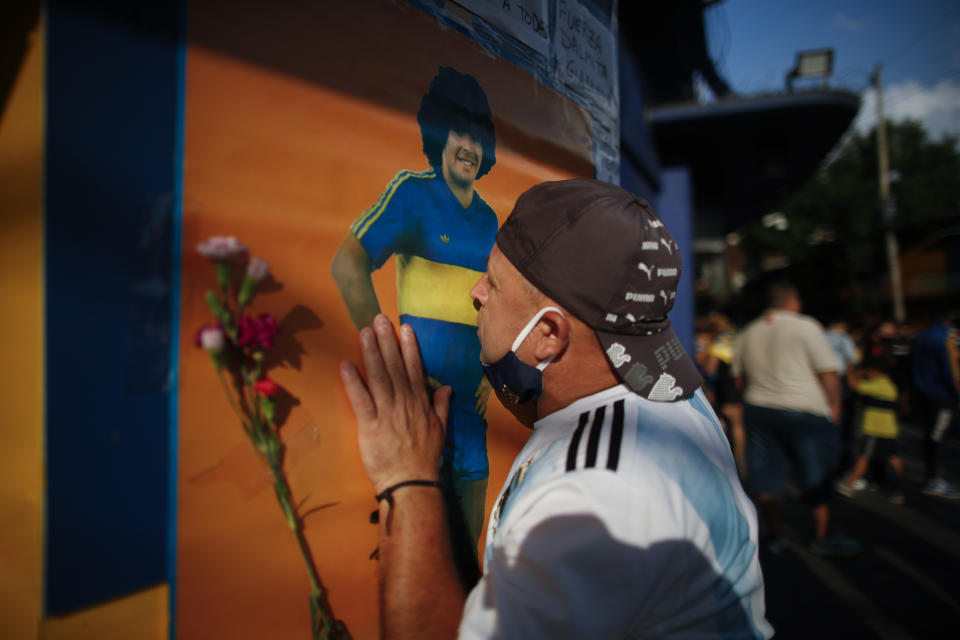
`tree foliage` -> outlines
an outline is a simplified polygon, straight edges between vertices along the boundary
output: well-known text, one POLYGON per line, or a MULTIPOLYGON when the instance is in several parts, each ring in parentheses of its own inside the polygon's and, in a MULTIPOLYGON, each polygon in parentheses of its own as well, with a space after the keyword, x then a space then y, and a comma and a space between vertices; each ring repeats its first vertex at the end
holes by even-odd
MULTIPOLYGON (((789 225, 784 229, 766 226, 760 221, 740 231, 748 280, 757 286, 770 278, 771 256, 788 265, 776 274, 794 281, 804 294, 808 309, 822 316, 874 313, 883 305, 887 268, 884 239, 885 221, 880 200, 876 131, 865 134, 851 133, 823 164, 817 173, 783 204, 781 210, 789 225)), ((960 153, 956 136, 932 141, 920 123, 910 120, 886 125, 891 172, 895 178, 890 187, 896 211, 891 223, 902 251, 945 227, 960 223, 960 153)))

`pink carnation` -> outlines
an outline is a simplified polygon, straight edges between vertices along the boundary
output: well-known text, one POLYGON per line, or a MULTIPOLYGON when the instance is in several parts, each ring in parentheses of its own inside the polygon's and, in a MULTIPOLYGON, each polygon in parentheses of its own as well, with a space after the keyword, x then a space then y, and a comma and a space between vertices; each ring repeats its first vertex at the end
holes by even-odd
POLYGON ((257 257, 253 257, 248 264, 246 272, 247 277, 258 282, 265 278, 269 270, 269 264, 263 260, 257 257))
POLYGON ((201 347, 209 351, 218 351, 222 349, 224 345, 224 334, 222 328, 218 325, 205 324, 196 331, 194 338, 194 343, 196 347, 201 347))
POLYGON ((215 236, 208 239, 197 246, 197 251, 206 257, 217 262, 238 260, 247 254, 247 247, 240 242, 234 237, 215 236))

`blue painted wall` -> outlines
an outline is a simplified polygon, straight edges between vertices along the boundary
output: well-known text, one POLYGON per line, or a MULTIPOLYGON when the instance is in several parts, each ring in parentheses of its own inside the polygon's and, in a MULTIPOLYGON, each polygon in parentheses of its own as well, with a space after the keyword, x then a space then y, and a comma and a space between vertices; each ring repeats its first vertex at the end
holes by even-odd
POLYGON ((695 306, 693 238, 693 187, 689 172, 685 167, 671 167, 662 169, 660 176, 662 188, 655 206, 680 248, 683 268, 678 287, 677 299, 670 314, 671 324, 688 353, 692 356, 695 352, 694 347, 694 326, 695 306))
POLYGON ((645 99, 642 81, 642 73, 629 46, 621 38, 618 48, 621 116, 621 186, 630 191, 647 199, 654 207, 681 248, 683 269, 673 310, 669 314, 673 328, 689 354, 694 355, 694 318, 695 314, 693 239, 693 187, 688 171, 683 168, 662 168, 651 133, 644 119, 645 99))
POLYGON ((51 0, 46 5, 47 47, 45 180, 46 463, 47 477, 45 608, 48 615, 60 614, 167 581, 171 395, 174 284, 175 218, 179 83, 178 49, 183 39, 183 5, 177 0, 143 2, 51 0))

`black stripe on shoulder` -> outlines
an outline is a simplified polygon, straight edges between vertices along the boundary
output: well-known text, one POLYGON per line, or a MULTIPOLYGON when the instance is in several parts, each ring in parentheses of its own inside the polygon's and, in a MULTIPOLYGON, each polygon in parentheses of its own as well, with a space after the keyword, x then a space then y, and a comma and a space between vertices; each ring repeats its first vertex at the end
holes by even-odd
POLYGON ((620 399, 613 404, 613 415, 609 446, 607 461, 607 468, 615 472, 618 465, 624 425, 624 400, 620 399))
POLYGON ((588 441, 585 467, 590 468, 595 467, 596 463, 599 444, 602 429, 605 415, 606 406, 601 406, 596 409, 588 441))
POLYGON ((571 471, 575 469, 578 450, 580 441, 590 414, 586 413, 587 412, 580 414, 578 426, 573 435, 568 451, 566 466, 566 471, 571 471))

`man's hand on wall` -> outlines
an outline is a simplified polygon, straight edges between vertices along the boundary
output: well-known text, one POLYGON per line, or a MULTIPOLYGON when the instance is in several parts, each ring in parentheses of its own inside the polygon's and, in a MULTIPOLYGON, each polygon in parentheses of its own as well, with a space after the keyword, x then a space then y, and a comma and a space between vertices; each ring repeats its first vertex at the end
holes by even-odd
POLYGON ((416 338, 411 326, 401 325, 398 339, 393 325, 385 315, 381 314, 374 319, 373 326, 362 329, 360 335, 364 376, 352 362, 341 363, 340 374, 358 424, 358 440, 362 462, 377 493, 400 482, 411 480, 437 480, 451 390, 449 386, 440 387, 431 398, 426 386, 416 338))

